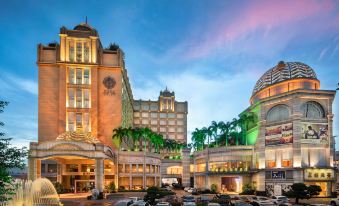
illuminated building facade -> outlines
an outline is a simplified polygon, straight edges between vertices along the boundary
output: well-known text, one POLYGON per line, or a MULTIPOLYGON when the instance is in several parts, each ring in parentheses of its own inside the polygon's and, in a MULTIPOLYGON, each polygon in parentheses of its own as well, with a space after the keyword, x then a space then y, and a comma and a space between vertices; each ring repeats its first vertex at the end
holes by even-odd
POLYGON ((158 101, 144 100, 134 100, 134 127, 148 127, 153 131, 157 133, 162 134, 165 139, 172 139, 183 143, 187 143, 187 119, 188 107, 187 102, 179 102, 175 100, 175 93, 170 91, 166 88, 165 90, 160 92, 158 101))
POLYGON ((334 153, 333 120, 332 105, 335 95, 335 91, 327 90, 320 90, 320 82, 317 78, 314 70, 305 64, 297 62, 279 62, 276 66, 267 71, 257 82, 250 100, 251 104, 242 114, 250 112, 254 113, 256 117, 256 123, 249 127, 246 137, 247 146, 237 146, 222 148, 215 148, 196 153, 194 158, 195 176, 195 184, 198 188, 206 185, 217 184, 221 190, 240 192, 242 184, 253 183, 257 190, 278 195, 288 190, 290 185, 297 182, 303 182, 307 185, 319 185, 322 189, 321 196, 330 196, 336 187, 336 177, 334 167, 334 153))

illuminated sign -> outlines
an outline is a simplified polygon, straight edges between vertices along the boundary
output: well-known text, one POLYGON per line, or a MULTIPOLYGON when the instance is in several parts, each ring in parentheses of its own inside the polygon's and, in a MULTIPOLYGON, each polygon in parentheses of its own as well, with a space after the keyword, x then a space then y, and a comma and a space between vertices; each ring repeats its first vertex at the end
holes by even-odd
POLYGON ((286 173, 285 171, 272 171, 271 175, 272 173, 272 179, 285 179, 286 173))
POLYGON ((288 123, 286 124, 278 125, 265 128, 265 144, 268 145, 276 145, 281 144, 292 143, 293 141, 293 125, 292 123, 288 123))
POLYGON ((321 124, 307 123, 303 123, 302 126, 302 136, 301 143, 318 144, 327 144, 328 142, 328 125, 326 124, 321 124))
POLYGON ((334 170, 332 169, 307 169, 303 172, 305 172, 305 180, 333 180, 334 178, 334 170))

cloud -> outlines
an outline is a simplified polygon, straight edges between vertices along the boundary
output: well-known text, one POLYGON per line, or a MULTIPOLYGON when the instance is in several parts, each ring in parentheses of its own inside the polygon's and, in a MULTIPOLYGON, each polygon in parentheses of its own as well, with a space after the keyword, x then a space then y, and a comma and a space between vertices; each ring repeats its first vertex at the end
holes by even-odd
POLYGON ((25 79, 12 74, 7 73, 3 73, 3 78, 0 77, 0 80, 1 84, 5 86, 5 87, 4 91, 8 89, 16 91, 20 90, 34 95, 38 95, 38 83, 35 81, 29 79, 25 79))
MULTIPOLYGON (((245 47, 249 50, 257 51, 257 49, 262 47, 261 43, 268 44, 271 48, 278 47, 282 47, 293 38, 296 32, 302 32, 300 21, 319 15, 329 13, 334 7, 334 1, 328 1, 306 0, 294 1, 252 1, 240 10, 235 17, 229 19, 227 12, 220 18, 206 26, 205 32, 201 34, 199 41, 195 38, 189 38, 179 46, 189 48, 185 53, 186 58, 192 59, 202 57, 226 47, 234 48, 245 47), (249 45, 238 43, 243 41, 254 36, 258 38, 255 44, 249 45), (259 46, 258 42, 261 42, 259 46)), ((323 27, 330 25, 329 21, 329 25, 322 24, 323 27)), ((324 32, 320 28, 319 32, 324 32)))

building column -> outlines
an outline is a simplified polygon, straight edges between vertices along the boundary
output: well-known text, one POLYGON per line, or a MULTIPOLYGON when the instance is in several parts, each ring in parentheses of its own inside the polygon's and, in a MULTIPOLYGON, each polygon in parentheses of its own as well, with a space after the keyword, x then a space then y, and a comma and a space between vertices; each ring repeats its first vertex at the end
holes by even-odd
POLYGON ((129 190, 133 189, 132 188, 132 175, 130 173, 129 180, 129 190))
POLYGON ((182 186, 187 187, 191 186, 190 185, 190 153, 190 149, 186 148, 187 149, 182 149, 182 181, 182 186))
MULTIPOLYGON (((62 183, 62 164, 57 163, 57 182, 62 183)), ((80 166, 79 168, 81 168, 80 166)))
POLYGON ((101 158, 97 159, 95 159, 95 188, 100 191, 98 192, 103 192, 104 184, 104 160, 101 158))
POLYGON ((41 177, 41 160, 37 159, 39 158, 30 157, 29 159, 28 157, 28 180, 32 180, 32 181, 36 180, 36 179, 41 177))

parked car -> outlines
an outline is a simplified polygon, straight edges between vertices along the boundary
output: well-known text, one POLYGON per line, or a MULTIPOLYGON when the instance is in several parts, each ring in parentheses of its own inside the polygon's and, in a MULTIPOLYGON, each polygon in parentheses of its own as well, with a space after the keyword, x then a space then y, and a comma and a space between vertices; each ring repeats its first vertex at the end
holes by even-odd
POLYGON ((285 196, 272 196, 271 198, 273 203, 277 205, 283 204, 284 203, 288 203, 289 201, 289 199, 285 196))
POLYGON ((240 202, 251 203, 252 202, 252 198, 249 196, 240 196, 238 201, 236 202, 240 202))
POLYGON ((135 202, 130 206, 150 206, 150 204, 149 203, 142 200, 140 200, 135 202))
POLYGON ((262 206, 269 205, 274 205, 274 204, 271 200, 266 197, 258 196, 253 196, 252 199, 253 201, 250 203, 255 206, 256 205, 262 206))
POLYGON ((129 197, 130 201, 131 199, 134 204, 136 202, 142 200, 140 197, 129 197))
POLYGON ((113 206, 129 206, 133 204, 133 201, 130 199, 126 199, 128 200, 121 200, 114 204, 116 205, 113 206))
POLYGON ((234 203, 233 206, 252 206, 250 203, 242 202, 243 201, 238 201, 234 203))
POLYGON ((191 189, 191 187, 186 187, 185 186, 184 191, 188 192, 189 189, 191 189))
POLYGON ((196 206, 196 203, 194 202, 183 202, 183 206, 196 206))
POLYGON ((331 198, 330 205, 334 206, 339 205, 339 198, 333 198, 332 200, 331 198))
POLYGON ((183 202, 195 202, 195 198, 193 196, 189 195, 187 196, 183 196, 182 198, 183 202))
POLYGON ((231 199, 230 195, 224 194, 218 194, 214 196, 213 201, 217 201, 217 203, 218 203, 222 206, 227 206, 232 205, 231 199))
POLYGON ((192 193, 194 189, 195 191, 195 188, 188 188, 187 191, 188 193, 192 193))
POLYGON ((208 206, 220 206, 220 204, 218 203, 208 203, 208 206))
POLYGON ((172 191, 172 188, 170 186, 167 186, 163 189, 167 191, 172 191))
POLYGON ((201 197, 199 199, 200 202, 208 203, 210 200, 209 196, 205 195, 201 195, 201 197))
POLYGON ((160 202, 155 205, 157 206, 170 206, 172 205, 168 202, 160 202))

